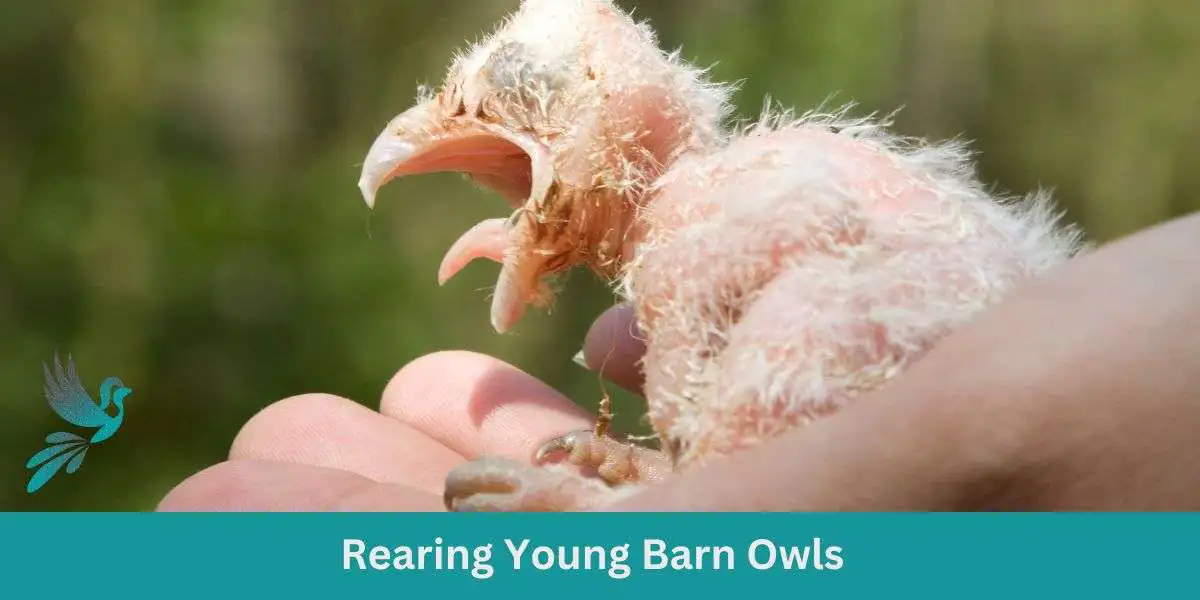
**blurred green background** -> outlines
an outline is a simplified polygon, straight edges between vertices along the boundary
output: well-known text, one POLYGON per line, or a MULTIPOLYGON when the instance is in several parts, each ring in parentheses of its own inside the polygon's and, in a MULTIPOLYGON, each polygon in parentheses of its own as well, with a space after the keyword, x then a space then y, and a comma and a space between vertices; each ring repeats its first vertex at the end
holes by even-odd
MULTIPOLYGON (((409 105, 419 82, 438 83, 453 51, 515 7, 516 0, 454 2, 295 0, 60 0, 6 4, 0 11, 0 371, 0 508, 15 510, 149 510, 177 481, 223 458, 239 427, 258 410, 283 397, 318 390, 375 404, 385 382, 403 364, 425 353, 459 347, 494 354, 540 377, 578 401, 593 403, 601 392, 596 378, 570 362, 591 320, 614 301, 604 285, 582 271, 573 275, 553 314, 531 313, 511 336, 497 336, 488 325, 488 290, 497 275, 495 265, 475 264, 441 290, 435 284, 435 269, 447 245, 477 220, 508 213, 504 203, 449 174, 397 181, 383 191, 377 211, 368 212, 355 189, 359 163, 383 123, 409 105), (25 495, 26 463, 49 432, 65 428, 42 397, 41 366, 57 352, 72 353, 90 393, 111 373, 133 388, 125 426, 73 475, 61 474, 33 497, 25 495)), ((1094 241, 1108 240, 1200 207, 1200 5, 1192 0, 1008 0, 914 0, 837 2, 830 0, 641 0, 635 14, 651 20, 666 45, 713 69, 717 80, 746 80, 737 98, 741 116, 757 116, 765 95, 803 110, 830 97, 885 112, 904 104, 897 126, 907 133, 937 138, 961 135, 977 141, 983 178, 1017 193, 1048 185, 1094 241)), ((617 393, 618 411, 636 413, 636 398, 617 393)))

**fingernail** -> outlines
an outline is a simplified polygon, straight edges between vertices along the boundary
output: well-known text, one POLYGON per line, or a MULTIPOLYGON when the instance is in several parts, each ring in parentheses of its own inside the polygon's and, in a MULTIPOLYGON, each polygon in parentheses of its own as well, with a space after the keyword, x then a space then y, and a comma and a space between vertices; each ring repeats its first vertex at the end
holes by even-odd
POLYGON ((581 348, 572 358, 572 362, 584 368, 590 370, 585 357, 584 352, 581 348))

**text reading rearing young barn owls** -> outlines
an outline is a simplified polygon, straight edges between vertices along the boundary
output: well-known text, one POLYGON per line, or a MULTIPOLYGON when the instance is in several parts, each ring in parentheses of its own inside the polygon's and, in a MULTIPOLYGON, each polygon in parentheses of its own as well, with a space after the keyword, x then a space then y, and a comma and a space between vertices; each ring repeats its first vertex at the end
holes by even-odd
POLYGON ((495 574, 497 566, 515 571, 604 571, 611 579, 627 579, 636 567, 648 571, 736 570, 745 566, 755 570, 822 571, 839 571, 844 565, 843 548, 813 537, 806 545, 782 544, 770 539, 756 539, 742 548, 727 545, 707 546, 688 546, 672 545, 661 539, 649 538, 642 541, 639 548, 629 543, 611 546, 595 545, 539 545, 528 539, 504 539, 497 549, 492 543, 473 546, 449 544, 437 536, 431 544, 411 546, 374 545, 360 539, 343 539, 343 569, 347 571, 441 571, 464 572, 477 579, 489 579, 495 574), (633 556, 638 549, 641 557, 633 556))

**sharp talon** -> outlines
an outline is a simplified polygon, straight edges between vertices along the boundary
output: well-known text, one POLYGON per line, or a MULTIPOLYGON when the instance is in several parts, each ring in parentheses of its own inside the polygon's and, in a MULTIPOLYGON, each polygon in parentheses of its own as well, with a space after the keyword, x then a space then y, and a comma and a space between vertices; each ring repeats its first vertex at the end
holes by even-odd
POLYGON ((546 459, 555 454, 563 452, 572 452, 578 441, 577 432, 572 432, 553 438, 542 445, 535 451, 534 461, 539 464, 544 463, 546 459))

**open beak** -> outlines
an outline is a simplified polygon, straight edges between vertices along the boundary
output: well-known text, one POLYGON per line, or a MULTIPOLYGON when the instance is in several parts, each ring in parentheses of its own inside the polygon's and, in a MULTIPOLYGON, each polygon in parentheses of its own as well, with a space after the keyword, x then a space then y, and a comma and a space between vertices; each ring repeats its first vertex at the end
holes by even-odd
MULTIPOLYGON (((414 107, 392 120, 373 143, 364 162, 358 186, 367 205, 373 208, 379 189, 396 177, 439 172, 462 172, 503 196, 514 209, 540 206, 551 188, 555 174, 548 149, 533 137, 515 133, 495 123, 486 123, 465 114, 448 118, 437 118, 430 106, 436 107, 436 101, 414 107)), ((439 283, 443 283, 476 258, 486 258, 503 264, 493 299, 491 319, 495 330, 505 332, 520 319, 525 307, 537 294, 541 269, 537 257, 521 250, 529 235, 525 220, 489 219, 476 225, 451 246, 442 262, 438 275, 439 283)))
POLYGON ((378 190, 395 177, 440 172, 464 172, 498 192, 515 208, 524 205, 528 198, 544 196, 552 180, 553 172, 543 167, 549 167, 549 157, 545 148, 530 138, 514 134, 497 125, 461 118, 436 128, 430 126, 429 112, 423 104, 409 110, 393 119, 372 144, 364 163, 358 186, 368 206, 373 208, 378 190), (543 181, 534 181, 534 170, 539 171, 543 181))

